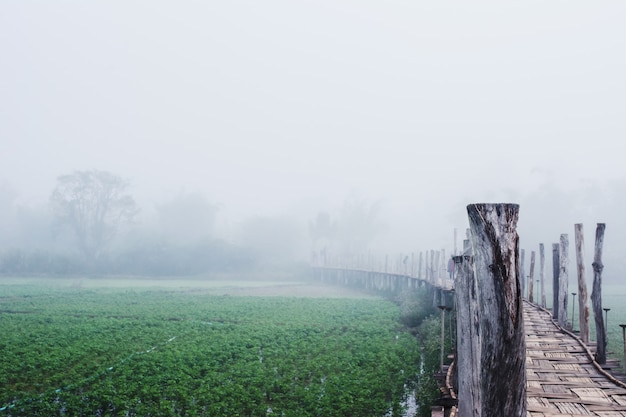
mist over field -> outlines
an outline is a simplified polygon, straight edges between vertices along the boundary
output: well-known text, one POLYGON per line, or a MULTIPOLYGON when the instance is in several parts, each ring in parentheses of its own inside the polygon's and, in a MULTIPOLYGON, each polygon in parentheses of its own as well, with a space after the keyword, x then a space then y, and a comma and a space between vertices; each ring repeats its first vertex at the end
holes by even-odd
POLYGON ((4 156, 0 165, 0 268, 5 273, 77 273, 89 267, 102 273, 185 275, 216 271, 275 268, 308 262, 313 251, 327 250, 337 254, 371 253, 381 256, 442 249, 453 253, 455 228, 460 249, 467 225, 466 204, 481 202, 520 203, 520 246, 529 253, 544 242, 547 249, 565 232, 573 243, 574 223, 584 223, 587 257, 591 260, 596 222, 606 223, 605 280, 619 280, 626 268, 622 260, 626 179, 623 162, 626 57, 622 54, 626 5, 616 2, 572 4, 531 1, 520 4, 445 1, 437 3, 328 1, 306 4, 287 1, 83 3, 3 2, 0 6, 0 142, 4 156), (95 171, 107 173, 125 184, 120 195, 131 197, 133 214, 106 230, 82 239, 52 198, 63 176, 95 171))

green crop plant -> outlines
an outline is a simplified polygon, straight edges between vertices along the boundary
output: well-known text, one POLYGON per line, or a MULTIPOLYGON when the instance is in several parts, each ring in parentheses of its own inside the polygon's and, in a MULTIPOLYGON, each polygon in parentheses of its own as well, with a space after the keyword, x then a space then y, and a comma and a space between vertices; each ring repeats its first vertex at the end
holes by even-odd
POLYGON ((0 328, 2 332, 0 366, 0 416, 64 415, 195 416, 383 416, 391 410, 394 416, 401 415, 407 387, 414 386, 419 372, 422 352, 414 336, 401 325, 399 305, 380 299, 216 296, 201 292, 152 289, 82 289, 23 287, 7 287, 6 297, 2 298, 0 328))

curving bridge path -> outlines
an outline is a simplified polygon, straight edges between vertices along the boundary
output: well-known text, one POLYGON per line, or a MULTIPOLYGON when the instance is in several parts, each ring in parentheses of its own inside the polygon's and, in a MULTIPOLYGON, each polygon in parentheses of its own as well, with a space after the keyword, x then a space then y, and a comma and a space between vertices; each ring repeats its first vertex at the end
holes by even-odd
MULTIPOLYGON (((524 300, 523 308, 526 352, 527 408, 527 417, 555 417, 559 416, 578 417, 590 416, 603 417, 626 417, 626 384, 622 382, 606 371, 594 359, 593 352, 575 335, 563 329, 554 321, 550 312, 524 300)), ((317 274, 320 279, 339 284, 359 285, 372 289, 399 290, 413 287, 427 283, 438 291, 450 291, 449 285, 435 284, 409 275, 336 268, 317 268, 317 274)), ((452 384, 454 367, 449 367, 447 379, 443 374, 442 394, 456 398, 456 392, 452 384)), ((452 406, 452 410, 433 410, 432 416, 458 416, 456 407, 452 406)))
POLYGON ((592 353, 577 337, 564 331, 553 322, 551 314, 528 302, 524 302, 524 314, 526 338, 527 411, 529 417, 569 416, 574 417, 590 416, 613 417, 626 417, 626 386, 602 369, 593 359, 592 353))

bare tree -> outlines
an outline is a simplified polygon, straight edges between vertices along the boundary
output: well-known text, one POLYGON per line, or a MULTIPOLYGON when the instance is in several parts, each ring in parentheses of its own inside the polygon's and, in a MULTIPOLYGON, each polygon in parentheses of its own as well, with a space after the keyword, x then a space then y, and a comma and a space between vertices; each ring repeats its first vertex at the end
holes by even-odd
POLYGON ((118 176, 105 171, 92 170, 88 171, 75 171, 71 174, 59 176, 57 180, 57 184, 50 198, 52 209, 56 220, 60 226, 70 229, 76 236, 79 248, 85 257, 91 261, 98 257, 106 245, 116 234, 120 225, 132 221, 138 212, 135 202, 132 196, 126 193, 129 185, 128 181, 118 176))

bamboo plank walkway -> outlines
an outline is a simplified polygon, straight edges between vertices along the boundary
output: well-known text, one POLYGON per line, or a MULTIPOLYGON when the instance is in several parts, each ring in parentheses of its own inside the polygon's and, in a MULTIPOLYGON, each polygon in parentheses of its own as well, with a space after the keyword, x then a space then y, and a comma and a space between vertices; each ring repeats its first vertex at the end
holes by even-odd
POLYGON ((527 409, 529 417, 545 417, 562 416, 577 417, 588 416, 611 417, 626 417, 626 388, 609 375, 601 371, 590 355, 588 349, 577 339, 560 330, 553 322, 550 314, 525 301, 524 306, 524 313, 526 337, 527 409))

